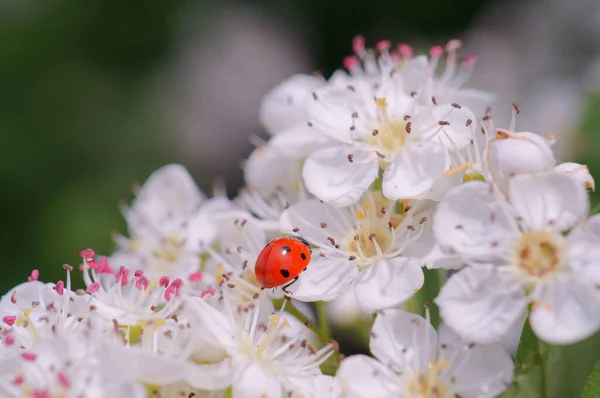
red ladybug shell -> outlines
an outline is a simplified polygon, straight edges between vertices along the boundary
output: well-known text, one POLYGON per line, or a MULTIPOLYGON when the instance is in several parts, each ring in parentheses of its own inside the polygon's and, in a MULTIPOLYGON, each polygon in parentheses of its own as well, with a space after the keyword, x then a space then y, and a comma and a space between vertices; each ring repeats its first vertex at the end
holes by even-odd
POLYGON ((305 270, 309 263, 311 258, 311 251, 307 242, 302 239, 293 237, 284 237, 275 239, 268 243, 258 256, 255 267, 255 273, 258 283, 265 288, 272 288, 280 286, 294 280, 301 272, 305 270))

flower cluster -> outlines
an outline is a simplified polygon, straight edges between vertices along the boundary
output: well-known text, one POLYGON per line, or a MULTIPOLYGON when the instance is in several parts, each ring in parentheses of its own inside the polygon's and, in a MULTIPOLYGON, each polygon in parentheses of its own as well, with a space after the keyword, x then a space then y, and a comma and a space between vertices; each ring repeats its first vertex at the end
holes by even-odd
MULTIPOLYGON (((513 121, 507 129, 495 128, 489 108, 493 95, 463 87, 476 61, 474 55, 459 56, 461 42, 454 40, 421 56, 405 43, 395 47, 383 40, 370 50, 359 36, 353 40, 353 53, 329 79, 313 75, 295 75, 274 88, 263 100, 259 117, 270 138, 251 153, 244 165, 245 186, 233 200, 220 190, 212 199, 203 195, 183 165, 170 164, 153 173, 137 192, 132 204, 121 209, 129 228, 127 236, 116 236, 117 251, 101 256, 90 249, 82 250, 78 266, 65 265, 66 280, 42 284, 38 271, 3 296, 0 305, 0 397, 247 397, 251 398, 402 397, 406 398, 495 397, 512 386, 514 366, 512 356, 527 319, 539 339, 551 344, 569 344, 585 339, 600 329, 600 216, 589 217, 588 190, 594 190, 594 181, 584 165, 557 162, 552 152, 553 138, 515 130, 518 107, 513 104, 513 121), (350 293, 363 313, 375 314, 370 336, 370 355, 342 356, 328 334, 322 304, 350 293), (269 240, 285 235, 296 236, 311 247, 311 261, 295 280, 282 279, 282 286, 264 289, 255 273, 256 260, 269 240), (443 321, 436 332, 426 309, 417 307, 415 298, 427 283, 424 268, 449 276, 434 301, 443 321), (82 290, 72 287, 74 274, 81 274, 82 290)), ((277 273, 281 264, 264 264, 277 273)))

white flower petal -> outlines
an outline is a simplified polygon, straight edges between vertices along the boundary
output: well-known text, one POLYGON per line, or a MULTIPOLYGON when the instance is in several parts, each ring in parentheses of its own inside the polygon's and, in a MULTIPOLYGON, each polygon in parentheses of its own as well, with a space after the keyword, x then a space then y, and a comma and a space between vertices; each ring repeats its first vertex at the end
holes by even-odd
POLYGON ((586 218, 589 210, 589 199, 585 188, 575 180, 557 172, 552 171, 546 173, 534 175, 522 175, 511 178, 509 185, 509 197, 518 217, 522 219, 531 230, 550 229, 560 231, 567 230, 586 218))
POLYGON ((420 98, 426 97, 425 101, 431 101, 428 89, 428 86, 431 80, 431 75, 428 56, 417 56, 406 61, 402 68, 399 70, 399 74, 402 78, 402 86, 405 94, 408 94, 416 92, 420 98))
POLYGON ((371 319, 369 315, 364 312, 357 301, 354 289, 349 289, 339 297, 327 303, 326 306, 327 319, 335 326, 350 326, 357 323, 371 319))
POLYGON ((328 143, 333 142, 330 138, 315 129, 308 126, 304 123, 294 128, 289 129, 276 135, 271 138, 268 145, 281 154, 290 159, 300 159, 304 158, 317 149, 325 147, 328 143))
POLYGON ((436 123, 435 127, 429 129, 423 133, 423 138, 428 139, 441 144, 449 150, 460 150, 469 145, 475 132, 476 123, 473 123, 476 119, 470 109, 464 106, 459 109, 449 105, 441 105, 434 107, 432 116, 435 121, 450 123, 447 125, 440 125, 436 123))
POLYGON ((267 240, 264 230, 256 219, 248 213, 244 211, 231 211, 226 213, 214 215, 213 218, 215 224, 219 226, 218 235, 218 241, 222 248, 241 247, 247 252, 258 254, 266 244, 267 240))
POLYGON ((452 190, 447 195, 438 205, 433 221, 434 236, 444 252, 451 254, 457 254, 467 260, 480 262, 497 261, 503 261, 499 251, 511 244, 511 238, 519 231, 513 232, 516 228, 500 206, 497 196, 490 192, 490 188, 488 184, 478 181, 471 181, 452 190))
POLYGON ((341 387, 339 381, 336 377, 325 375, 317 375, 307 380, 303 380, 303 385, 298 388, 288 393, 289 398, 319 398, 323 397, 334 398, 342 398, 341 387))
POLYGON ((440 347, 447 347, 440 350, 440 357, 451 360, 448 371, 455 379, 455 391, 463 398, 490 398, 498 396, 510 386, 513 378, 514 365, 509 355, 503 347, 499 344, 469 346, 469 342, 463 340, 448 327, 441 325, 439 331, 440 347))
POLYGON ((204 203, 200 210, 188 220, 187 238, 185 242, 186 249, 192 252, 196 253, 205 247, 214 243, 220 233, 219 225, 217 221, 217 216, 235 212, 243 213, 242 211, 235 208, 229 199, 220 197, 214 197, 204 203))
POLYGON ((23 359, 17 355, 13 355, 9 356, 0 358, 0 375, 5 375, 13 373, 17 369, 19 368, 20 363, 23 359))
POLYGON ((570 162, 566 162, 560 164, 553 169, 569 176, 573 178, 582 184, 583 184, 586 189, 590 191, 595 191, 595 182, 589 171, 588 167, 577 163, 570 162))
POLYGON ((162 356, 158 356, 144 350, 136 348, 125 349, 124 347, 115 347, 107 346, 100 354, 100 358, 106 358, 106 361, 114 360, 114 358, 121 358, 121 366, 125 367, 135 375, 135 379, 142 382, 155 385, 160 385, 177 382, 183 380, 188 371, 190 365, 182 360, 177 360, 162 356))
POLYGON ((335 146, 315 151, 306 159, 302 173, 308 191, 320 199, 335 206, 341 207, 356 203, 377 177, 379 167, 376 153, 360 151, 350 146, 335 146))
POLYGON ((459 269, 464 265, 464 261, 457 255, 450 255, 443 253, 440 246, 436 241, 433 235, 433 222, 428 222, 424 224, 424 231, 420 238, 410 244, 403 252, 403 256, 419 258, 424 266, 430 269, 444 268, 445 269, 459 269))
POLYGON ((358 274, 358 268, 346 259, 325 257, 319 256, 320 250, 314 250, 311 261, 305 271, 300 274, 298 280, 286 289, 290 292, 292 297, 301 301, 327 301, 332 300, 340 296, 350 288, 352 283, 356 278, 358 274))
MULTIPOLYGON (((288 157, 280 152, 273 145, 269 144, 256 148, 252 152, 244 164, 244 178, 247 185, 256 189, 262 194, 266 196, 273 194, 277 188, 288 190, 300 177, 300 164, 299 160, 288 157)), ((284 139, 289 135, 282 133, 284 139)), ((278 134, 272 141, 279 136, 278 134)))
POLYGON ((227 388, 232 382, 232 366, 230 358, 227 358, 215 364, 193 364, 188 367, 185 375, 185 379, 191 386, 202 390, 219 391, 227 388))
POLYGON ((211 306, 202 298, 193 296, 187 296, 185 300, 186 309, 190 310, 197 317, 204 328, 204 331, 207 337, 217 345, 224 348, 226 350, 234 350, 232 338, 233 332, 232 327, 226 315, 211 306))
POLYGON ((256 398, 283 398, 284 395, 281 383, 272 375, 268 373, 267 374, 258 363, 251 362, 238 374, 234 376, 233 387, 233 397, 256 398))
POLYGON ((133 204, 125 213, 132 236, 154 238, 159 227, 164 236, 171 232, 180 230, 182 225, 204 200, 204 196, 199 190, 186 168, 179 164, 170 164, 154 172, 147 180, 137 194, 133 204))
MULTIPOLYGON (((414 102, 414 97, 410 95, 410 92, 404 90, 405 83, 400 74, 396 73, 391 76, 387 74, 383 76, 373 97, 380 99, 385 99, 386 107, 386 112, 389 118, 392 122, 399 123, 399 126, 403 126, 403 121, 408 109, 414 102)), ((373 121, 377 120, 377 124, 369 126, 373 128, 378 126, 381 119, 378 117, 373 121)), ((371 133, 372 130, 367 132, 371 133)))
POLYGON ((365 312, 372 313, 382 309, 394 307, 411 298, 422 286, 424 281, 424 277, 419 260, 413 258, 398 257, 390 259, 381 259, 359 274, 355 284, 356 299, 365 312))
POLYGON ((7 293, 3 295, 0 301, 0 314, 5 315, 14 315, 21 312, 21 307, 10 301, 14 298, 25 305, 30 306, 32 302, 37 302, 44 298, 48 298, 46 305, 53 301, 61 302, 62 300, 59 301, 60 296, 56 292, 52 291, 57 296, 50 298, 48 285, 38 280, 34 281, 24 282, 10 289, 7 293))
POLYGON ((433 184, 429 193, 422 198, 427 199, 435 201, 439 201, 443 199, 450 190, 451 189, 458 186, 462 184, 465 174, 469 170, 466 168, 457 168, 459 169, 453 170, 449 173, 445 173, 439 176, 433 184))
POLYGON ((353 216, 348 209, 341 209, 322 203, 317 200, 306 200, 294 204, 284 211, 280 219, 280 227, 283 232, 290 233, 297 233, 312 243, 325 247, 331 245, 327 238, 332 237, 336 240, 345 236, 354 229, 354 221, 353 216))
POLYGON ((420 198, 428 194, 434 183, 441 175, 449 169, 450 165, 450 159, 446 150, 443 146, 429 143, 425 144, 412 144, 402 149, 397 153, 396 158, 385 170, 383 176, 382 189, 384 196, 390 199, 420 198))
POLYGON ((365 80, 355 79, 349 84, 343 84, 327 85, 315 91, 315 95, 307 101, 307 110, 312 127, 322 133, 337 141, 349 144, 353 142, 355 138, 371 132, 376 126, 371 124, 376 120, 376 105, 374 99, 375 95, 372 85, 365 80))
POLYGON ((508 332, 498 341, 504 348, 509 354, 514 356, 516 354, 524 326, 528 316, 528 312, 524 312, 521 317, 516 319, 515 323, 510 327, 508 332))
POLYGON ((262 125, 269 133, 278 133, 286 129, 294 126, 300 124, 306 125, 307 120, 306 107, 306 102, 314 90, 323 85, 325 81, 322 77, 318 76, 302 74, 297 74, 285 80, 270 91, 262 100, 260 109, 259 118, 262 125))
MULTIPOLYGON (((474 115, 484 115, 486 108, 494 102, 497 96, 492 93, 480 90, 465 88, 456 89, 440 83, 434 90, 434 94, 436 97, 438 103, 449 103, 454 102, 470 109, 474 115)), ((476 137, 484 136, 481 134, 476 134, 476 137)))
POLYGON ((537 134, 529 132, 520 132, 516 133, 505 131, 501 131, 498 137, 504 137, 491 141, 489 149, 489 168, 496 182, 506 194, 510 177, 523 174, 532 174, 549 171, 556 165, 556 160, 549 144, 544 138, 537 134))
POLYGON ((494 343, 510 332, 515 323, 527 309, 527 303, 524 291, 520 286, 500 277, 495 266, 479 264, 464 268, 453 275, 449 279, 442 287, 438 296, 435 301, 445 322, 456 332, 464 338, 482 344, 494 343))
POLYGON ((438 348, 438 337, 436 331, 426 319, 416 314, 396 309, 388 309, 378 314, 372 328, 370 344, 370 351, 385 365, 390 365, 402 372, 410 370, 417 371, 425 371, 430 361, 435 358, 438 348))
POLYGON ((109 263, 115 272, 117 270, 122 266, 131 270, 137 270, 141 269, 145 272, 147 271, 143 268, 147 268, 145 262, 147 258, 141 254, 146 254, 142 252, 131 251, 127 250, 121 250, 112 254, 109 258, 109 263))
POLYGON ((345 398, 387 398, 391 396, 396 396, 400 391, 391 391, 387 387, 395 387, 397 375, 393 373, 385 366, 376 360, 365 355, 353 355, 343 360, 337 372, 337 376, 345 398))
POLYGON ((568 236, 567 240, 568 260, 569 264, 581 280, 600 287, 600 214, 598 214, 576 227, 568 236))
POLYGON ((540 339, 552 344, 571 344, 587 338, 600 329, 600 292, 580 282, 571 275, 561 275, 543 287, 539 300, 535 302, 530 317, 530 322, 533 330, 540 339))

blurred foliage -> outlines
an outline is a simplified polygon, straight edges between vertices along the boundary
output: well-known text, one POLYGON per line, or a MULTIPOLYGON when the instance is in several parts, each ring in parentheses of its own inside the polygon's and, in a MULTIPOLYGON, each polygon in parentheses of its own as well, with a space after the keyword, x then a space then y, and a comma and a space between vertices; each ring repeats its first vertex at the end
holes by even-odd
POLYGON ((5 234, 2 247, 4 272, 1 287, 3 291, 23 280, 33 268, 41 268, 43 280, 55 280, 62 277, 61 263, 77 261, 76 252, 90 245, 103 253, 110 251, 112 230, 125 228, 117 207, 118 198, 130 199, 130 187, 134 181, 145 178, 151 170, 168 161, 168 152, 164 150, 165 135, 153 105, 146 101, 143 82, 168 51, 176 2, 145 2, 128 5, 113 0, 82 2, 66 0, 47 2, 16 2, 4 10, 0 32, 2 105, 0 109, 0 178, 4 187, 2 220, 5 234))
POLYGON ((584 390, 582 394, 582 398, 592 398, 600 396, 600 361, 595 366, 585 386, 584 390))
MULTIPOLYGON (((587 101, 586 107, 581 125, 581 138, 583 141, 580 146, 580 150, 581 154, 579 159, 574 160, 588 166, 592 175, 596 178, 596 182, 599 182, 598 177, 600 174, 600 158, 597 153, 600 147, 600 93, 596 93, 590 95, 587 101)), ((600 192, 596 191, 591 194, 592 208, 593 209, 600 205, 600 192)))

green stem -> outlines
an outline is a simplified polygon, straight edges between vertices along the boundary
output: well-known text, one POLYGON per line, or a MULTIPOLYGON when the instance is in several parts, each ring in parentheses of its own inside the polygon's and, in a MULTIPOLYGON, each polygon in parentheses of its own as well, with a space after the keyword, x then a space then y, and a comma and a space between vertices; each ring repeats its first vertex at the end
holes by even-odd
POLYGON ((431 269, 423 268, 424 278, 424 283, 422 288, 407 302, 407 310, 425 317, 425 304, 429 305, 432 325, 436 328, 438 327, 441 321, 438 308, 434 304, 434 300, 439 293, 441 287, 446 280, 446 270, 442 269, 431 269))
MULTIPOLYGON (((294 306, 291 300, 287 300, 285 308, 286 311, 308 327, 319 339, 323 345, 330 343, 330 331, 325 310, 325 306, 324 302, 316 302, 317 321, 317 325, 316 325, 294 306)), ((334 352, 320 367, 323 373, 327 375, 335 375, 340 363, 340 355, 338 352, 334 352)), ((274 299, 273 303, 276 309, 281 307, 286 299, 274 299)))
POLYGON ((546 364, 548 357, 548 347, 545 343, 538 339, 538 353, 540 361, 540 373, 541 371, 540 378, 541 382, 540 395, 541 398, 547 398, 547 385, 546 364))
POLYGON ((323 343, 327 344, 330 340, 331 337, 330 330, 325 309, 325 304, 322 300, 315 303, 317 315, 317 320, 319 331, 318 335, 323 343))
MULTIPOLYGON (((310 320, 299 310, 295 307, 291 300, 287 300, 287 302, 285 305, 285 311, 289 313, 303 323, 310 322, 310 320)), ((275 308, 281 308, 281 307, 286 299, 274 299, 273 302, 275 308)))
MULTIPOLYGON (((291 300, 288 300, 285 307, 285 311, 287 312, 303 323, 313 332, 321 339, 321 330, 307 317, 299 310, 295 307, 291 300)), ((275 308, 281 308, 281 307, 286 299, 274 299, 273 302, 275 308)), ((329 340, 325 340, 325 344, 329 342, 329 340)))
POLYGON ((598 213, 600 213, 600 202, 596 204, 592 209, 590 213, 590 215, 594 215, 598 213))
POLYGON ((418 308, 419 306, 417 302, 417 297, 415 296, 412 297, 414 298, 409 299, 407 303, 406 304, 406 310, 412 313, 419 313, 418 308))

